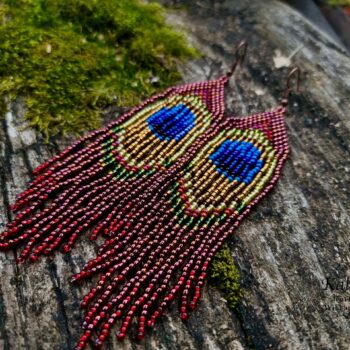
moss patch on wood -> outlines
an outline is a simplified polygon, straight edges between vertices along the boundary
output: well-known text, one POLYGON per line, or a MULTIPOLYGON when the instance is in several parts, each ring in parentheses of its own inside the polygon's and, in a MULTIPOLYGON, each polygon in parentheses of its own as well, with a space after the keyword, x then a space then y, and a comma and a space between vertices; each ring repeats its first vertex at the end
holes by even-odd
POLYGON ((328 3, 335 6, 350 6, 350 0, 328 0, 328 3))
POLYGON ((176 62, 195 55, 196 51, 188 46, 183 35, 165 24, 163 9, 160 5, 152 3, 142 3, 136 0, 1 0, 0 5, 0 104, 3 115, 5 107, 4 98, 14 99, 18 96, 25 96, 27 111, 25 117, 31 125, 47 136, 58 134, 78 134, 83 131, 98 128, 101 124, 101 112, 111 104, 123 106, 135 105, 143 98, 176 82, 180 78, 176 68, 176 62))
POLYGON ((218 287, 222 292, 230 307, 235 308, 241 299, 243 295, 243 291, 240 285, 240 277, 233 258, 229 248, 226 243, 217 253, 214 258, 212 264, 210 271, 209 278, 210 282, 218 287))

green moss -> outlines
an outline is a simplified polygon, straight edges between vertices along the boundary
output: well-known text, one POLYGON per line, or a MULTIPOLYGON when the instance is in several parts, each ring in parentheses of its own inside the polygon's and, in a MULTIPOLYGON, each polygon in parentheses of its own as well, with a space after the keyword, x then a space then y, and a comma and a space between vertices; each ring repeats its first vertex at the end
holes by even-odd
POLYGON ((182 34, 176 32, 165 24, 162 7, 157 4, 142 3, 136 0, 0 0, 0 108, 4 109, 4 98, 9 97, 14 100, 17 96, 25 96, 27 111, 25 116, 29 123, 47 136, 62 133, 70 133, 77 134, 85 130, 94 129, 100 126, 102 111, 111 104, 124 105, 135 105, 143 98, 179 80, 179 74, 176 69, 176 62, 195 55, 195 51, 188 47, 182 34))
POLYGON ((228 303, 231 308, 235 308, 239 302, 243 294, 243 292, 239 282, 240 278, 239 274, 229 248, 227 245, 224 245, 218 253, 214 257, 212 265, 209 276, 210 282, 215 285, 223 292, 224 296, 228 303))
POLYGON ((328 2, 330 5, 339 6, 350 6, 350 0, 328 0, 328 2))

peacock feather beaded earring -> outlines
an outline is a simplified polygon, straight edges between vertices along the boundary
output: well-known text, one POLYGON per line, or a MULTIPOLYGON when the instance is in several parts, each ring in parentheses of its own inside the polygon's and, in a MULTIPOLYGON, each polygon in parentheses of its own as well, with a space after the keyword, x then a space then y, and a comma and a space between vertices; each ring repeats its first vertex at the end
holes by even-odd
POLYGON ((77 281, 99 274, 99 282, 83 299, 81 306, 87 309, 83 326, 85 331, 77 344, 76 350, 83 349, 90 338, 95 335, 95 346, 101 347, 113 326, 120 319, 117 336, 120 341, 124 338, 133 320, 137 322, 137 339, 143 339, 146 329, 152 327, 176 296, 180 299, 180 313, 183 320, 187 320, 189 312, 196 308, 210 263, 217 251, 252 209, 273 187, 279 177, 282 166, 288 155, 288 142, 284 119, 291 87, 291 81, 295 76, 299 85, 300 70, 294 67, 288 75, 286 93, 279 106, 272 110, 246 117, 224 118, 216 122, 202 135, 193 144, 176 164, 165 173, 149 181, 150 187, 132 204, 134 215, 130 221, 125 215, 118 223, 120 231, 102 245, 96 258, 88 262, 72 280, 77 281))
POLYGON ((87 343, 94 337, 96 347, 102 347, 115 324, 119 323, 117 338, 123 340, 133 321, 137 323, 137 339, 143 339, 147 327, 151 327, 175 298, 180 298, 181 319, 186 320, 190 311, 195 309, 201 293, 209 265, 216 252, 256 204, 271 190, 278 178, 283 164, 289 152, 284 117, 291 89, 290 82, 295 76, 299 82, 300 69, 294 68, 288 76, 286 94, 280 105, 271 111, 242 118, 224 118, 224 87, 236 67, 243 59, 247 45, 243 42, 236 51, 236 63, 230 72, 217 80, 174 87, 148 100, 105 128, 90 134, 35 170, 37 176, 28 189, 20 195, 13 209, 21 210, 2 236, 0 248, 7 249, 21 243, 27 243, 19 258, 20 263, 29 257, 33 262, 42 254, 49 254, 64 242, 64 251, 69 251, 79 236, 92 227, 91 240, 102 233, 106 234, 105 242, 101 245, 96 258, 86 263, 78 274, 72 277, 73 283, 99 274, 99 281, 83 299, 81 306, 87 310, 83 325, 84 332, 76 346, 77 350, 85 348, 87 343))
POLYGON ((137 198, 150 184, 145 180, 155 173, 157 177, 178 162, 197 138, 210 128, 213 122, 222 118, 224 113, 224 88, 231 76, 244 59, 248 43, 242 42, 237 46, 235 54, 236 60, 231 70, 225 75, 216 80, 196 83, 170 88, 164 92, 152 97, 100 130, 95 131, 82 138, 59 154, 41 165, 32 172, 36 177, 25 191, 18 196, 15 204, 11 206, 12 211, 17 212, 16 219, 9 223, 0 237, 0 250, 6 250, 19 245, 25 245, 17 260, 19 264, 28 259, 35 261, 42 255, 49 255, 63 244, 63 252, 69 252, 79 236, 90 228, 95 227, 90 236, 91 241, 104 232, 108 236, 117 229, 123 210, 128 211, 131 204, 131 198, 137 198))

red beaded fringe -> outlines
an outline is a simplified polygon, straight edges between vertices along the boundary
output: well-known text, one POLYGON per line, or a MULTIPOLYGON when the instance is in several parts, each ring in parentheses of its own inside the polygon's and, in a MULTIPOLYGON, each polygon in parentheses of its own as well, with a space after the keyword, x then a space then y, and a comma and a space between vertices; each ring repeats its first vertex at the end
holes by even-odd
MULTIPOLYGON (((175 298, 179 298, 181 319, 185 320, 198 303, 209 266, 216 252, 239 225, 255 204, 265 196, 278 179, 282 165, 288 154, 287 138, 283 121, 284 107, 268 112, 244 118, 224 118, 223 88, 228 78, 224 77, 216 81, 188 85, 168 90, 164 93, 150 99, 105 128, 91 133, 34 170, 36 178, 18 198, 12 209, 18 213, 0 237, 0 249, 5 250, 21 244, 25 246, 17 260, 23 262, 28 259, 35 262, 42 254, 48 255, 63 245, 63 252, 69 252, 79 236, 92 227, 89 239, 95 239, 103 233, 106 237, 96 258, 86 263, 80 272, 71 278, 75 282, 99 274, 99 281, 84 298, 80 306, 87 309, 83 325, 84 332, 75 349, 83 349, 91 338, 95 338, 95 345, 100 348, 118 321, 117 337, 122 341, 135 319, 138 339, 144 338, 146 328, 151 327, 175 298), (142 167, 137 163, 126 163, 119 148, 125 135, 134 135, 135 127, 154 121, 161 148, 168 147, 168 134, 179 138, 172 148, 184 140, 180 148, 163 159, 155 152, 156 161, 142 167), (169 119, 174 108, 179 108, 187 125, 175 119, 169 119), (130 130, 122 125, 139 113, 141 117, 135 121, 130 130), (191 129, 189 136, 180 140, 182 128, 191 129), (142 119, 145 110, 155 119, 142 119)), ((150 139, 140 141, 147 146, 156 140, 152 133, 150 139)), ((149 156, 153 154, 150 147, 149 156)))

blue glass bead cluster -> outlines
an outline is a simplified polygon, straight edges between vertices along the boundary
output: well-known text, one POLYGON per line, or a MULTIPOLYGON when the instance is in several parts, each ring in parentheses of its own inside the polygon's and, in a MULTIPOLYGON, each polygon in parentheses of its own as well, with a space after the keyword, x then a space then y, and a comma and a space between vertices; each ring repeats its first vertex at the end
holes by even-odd
POLYGON ((180 104, 171 108, 164 107, 150 116, 147 120, 148 127, 160 140, 164 140, 169 141, 174 140, 178 141, 186 135, 195 125, 195 115, 184 104, 180 103, 180 104))
POLYGON ((260 158, 262 152, 251 143, 243 141, 236 141, 226 140, 219 146, 215 152, 211 154, 209 158, 215 165, 218 172, 223 175, 231 181, 235 180, 246 184, 250 183, 263 166, 264 163, 260 158))

